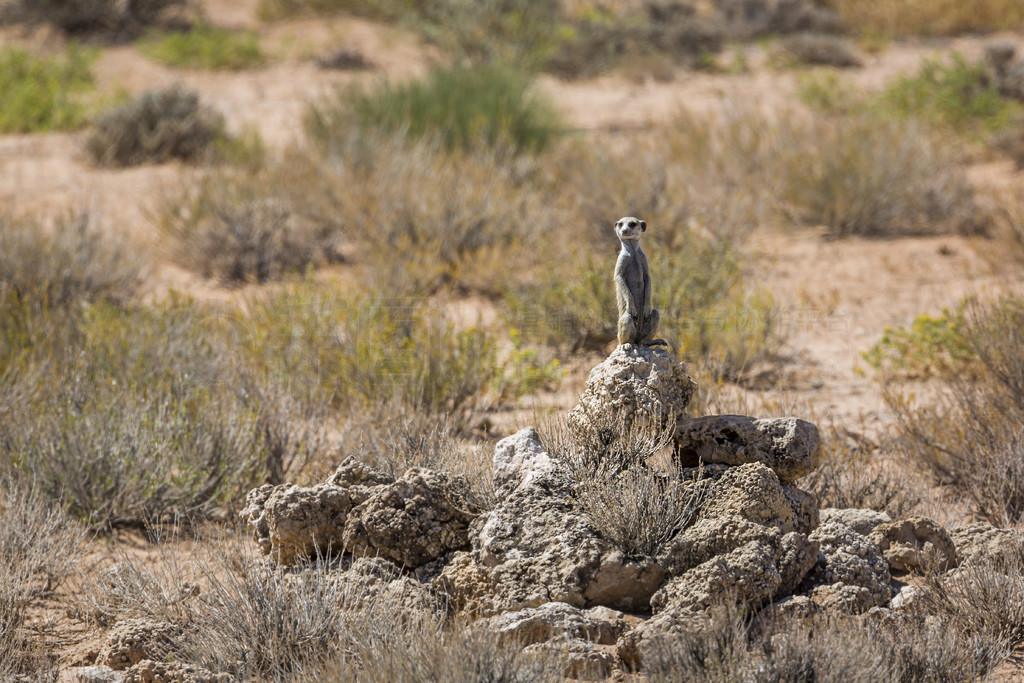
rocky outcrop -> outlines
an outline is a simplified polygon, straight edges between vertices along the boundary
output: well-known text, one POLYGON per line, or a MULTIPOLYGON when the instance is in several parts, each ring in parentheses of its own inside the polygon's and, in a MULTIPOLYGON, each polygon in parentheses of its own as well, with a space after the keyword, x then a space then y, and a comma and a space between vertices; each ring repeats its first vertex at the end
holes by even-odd
POLYGON ((993 560, 998 561, 1014 557, 1024 557, 1024 531, 1017 529, 1000 529, 986 523, 975 523, 967 526, 954 529, 950 532, 950 537, 955 547, 960 564, 965 566, 993 560))
POLYGON ((957 565, 957 552, 949 533, 940 525, 928 518, 916 516, 906 518, 878 525, 868 536, 869 540, 879 548, 887 562, 891 572, 898 572, 935 570, 944 571, 957 565))
POLYGON ((460 478, 418 468, 410 469, 398 480, 348 458, 325 483, 307 488, 294 485, 263 486, 249 493, 242 516, 249 524, 261 550, 279 564, 289 565, 317 555, 345 550, 357 556, 379 556, 388 558, 406 568, 416 568, 445 554, 468 545, 467 530, 474 515, 463 507, 468 486, 460 478))
POLYGON ((844 611, 861 612, 876 606, 888 606, 891 598, 891 578, 887 563, 877 545, 842 522, 835 520, 822 524, 808 536, 810 540, 819 544, 818 560, 801 585, 801 592, 811 592, 812 599, 824 607, 838 608, 844 611))
POLYGON ((629 610, 646 610, 650 597, 664 580, 664 572, 652 558, 629 558, 606 542, 573 504, 571 482, 561 465, 544 453, 534 430, 527 429, 497 444, 494 488, 504 496, 495 508, 474 522, 470 534, 472 548, 468 556, 460 556, 440 574, 434 585, 448 593, 456 603, 497 611, 517 610, 555 601, 581 607, 600 605, 629 610), (490 597, 470 592, 477 588, 495 591, 490 597))
POLYGON ((156 661, 147 659, 139 662, 124 672, 123 683, 228 683, 234 680, 230 674, 224 673, 216 674, 205 669, 181 662, 170 662, 156 661))
POLYGON ((837 521, 847 525, 858 533, 867 536, 873 529, 881 524, 891 522, 891 517, 886 513, 869 509, 849 508, 822 508, 820 512, 820 519, 822 523, 833 521, 837 521))
POLYGON ((108 634, 97 658, 97 663, 119 671, 124 670, 146 659, 159 659, 167 653, 171 639, 180 635, 181 629, 165 622, 158 622, 146 619, 132 618, 118 622, 108 634))
POLYGON ((350 512, 343 529, 342 544, 345 550, 357 556, 386 557, 405 567, 416 568, 453 550, 468 546, 468 528, 475 515, 465 508, 465 501, 469 499, 467 483, 462 478, 414 467, 395 482, 378 486, 373 491, 372 495, 350 512))
POLYGON ((811 423, 792 417, 763 419, 734 415, 714 415, 680 420, 676 424, 674 454, 679 466, 692 467, 702 463, 708 464, 717 463, 735 466, 750 463, 762 463, 770 467, 784 483, 790 483, 816 469, 819 463, 820 438, 817 427, 811 423))
POLYGON ((667 348, 628 344, 617 347, 607 359, 592 369, 578 405, 570 411, 568 418, 570 426, 580 430, 604 429, 611 426, 628 429, 639 421, 659 429, 670 428, 673 421, 683 415, 696 389, 695 383, 686 375, 685 368, 667 348))

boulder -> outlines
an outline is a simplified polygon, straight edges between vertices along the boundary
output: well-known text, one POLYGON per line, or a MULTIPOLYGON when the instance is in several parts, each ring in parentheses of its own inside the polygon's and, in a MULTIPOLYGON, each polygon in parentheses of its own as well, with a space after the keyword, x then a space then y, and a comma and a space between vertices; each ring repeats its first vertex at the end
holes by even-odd
POLYGON ((681 611, 701 611, 724 599, 731 599, 756 606, 767 602, 783 582, 777 566, 780 555, 778 547, 759 540, 754 540, 727 553, 717 556, 669 581, 651 597, 651 606, 657 613, 664 610, 681 611))
POLYGON ((539 606, 548 602, 564 602, 577 607, 605 606, 628 610, 646 610, 651 596, 664 580, 664 572, 652 558, 629 558, 602 538, 574 505, 572 486, 562 464, 543 453, 534 429, 527 429, 497 444, 495 484, 505 495, 494 509, 477 519, 470 528, 471 550, 469 556, 457 556, 434 583, 457 604, 474 605, 483 610, 507 611, 539 606), (491 595, 482 595, 477 590, 492 590, 491 595))
POLYGON ((118 671, 122 671, 146 659, 161 659, 168 652, 170 641, 181 633, 181 629, 168 623, 139 618, 124 619, 115 624, 107 636, 97 658, 97 663, 118 671))
POLYGON ((537 607, 506 613, 478 621, 478 627, 520 643, 531 644, 555 640, 579 639, 594 643, 606 645, 614 644, 626 628, 623 613, 601 606, 585 610, 560 602, 550 602, 537 607))
POLYGON ((790 532, 782 537, 780 544, 780 553, 777 565, 781 580, 774 597, 790 595, 797 591, 803 580, 818 561, 819 543, 801 532, 790 532))
POLYGON ((789 483, 815 470, 819 464, 820 438, 817 427, 812 423, 793 417, 760 419, 735 415, 714 415, 678 420, 676 425, 674 455, 678 464, 683 467, 692 467, 702 463, 708 464, 717 463, 734 466, 751 463, 762 463, 771 468, 782 482, 789 483))
POLYGON ((469 486, 462 478, 420 468, 412 468, 394 482, 377 486, 370 497, 349 512, 342 534, 342 547, 356 556, 386 557, 407 568, 416 568, 449 552, 468 546, 468 526, 476 516, 465 508, 469 486))
POLYGON ((919 516, 912 516, 879 525, 868 536, 869 540, 878 546, 888 564, 890 572, 925 571, 931 569, 944 571, 957 565, 957 552, 949 533, 940 525, 930 519, 919 516))
POLYGON ((955 547, 960 564, 966 566, 992 560, 1004 560, 1016 557, 1024 557, 1024 530, 999 528, 986 523, 974 523, 967 526, 950 530, 950 537, 955 547))
POLYGON ((885 512, 881 512, 869 509, 849 508, 822 508, 820 512, 820 519, 822 523, 835 520, 845 524, 859 533, 866 536, 878 525, 892 521, 890 516, 885 512))
POLYGON ((524 649, 524 653, 528 655, 534 654, 543 657, 557 657, 567 663, 562 674, 566 679, 579 680, 604 680, 610 677, 617 662, 614 648, 599 646, 588 640, 571 638, 531 645, 524 649))
POLYGON ((674 420, 683 415, 696 389, 696 385, 686 374, 685 367, 668 348, 628 344, 617 346, 607 359, 592 369, 578 405, 571 410, 568 416, 569 426, 581 430, 600 429, 612 425, 620 429, 627 429, 641 422, 660 430, 670 428, 674 420))
POLYGON ((123 683, 228 683, 234 679, 230 674, 224 673, 215 674, 205 669, 181 662, 161 662, 147 659, 139 662, 124 672, 123 683))
POLYGON ((124 673, 121 671, 117 671, 106 665, 98 665, 94 666, 76 667, 64 669, 57 681, 72 683, 121 683, 124 679, 124 673))
POLYGON ((368 499, 377 486, 394 481, 391 477, 361 464, 350 456, 325 483, 306 488, 295 485, 265 485, 250 491, 246 498, 246 506, 240 514, 252 529, 255 541, 263 553, 281 565, 291 565, 308 558, 342 549, 344 528, 350 511, 368 499))
POLYGON ((853 606, 853 611, 860 612, 875 606, 888 606, 891 598, 890 577, 888 564, 875 544, 842 522, 835 520, 822 524, 808 536, 810 540, 819 544, 818 560, 804 580, 800 590, 805 593, 811 591, 812 600, 825 607, 836 607, 853 606))
POLYGON ((386 602, 400 605, 400 613, 412 615, 419 613, 436 613, 442 611, 443 605, 429 585, 403 574, 395 564, 382 558, 360 558, 355 560, 346 572, 335 572, 333 580, 345 583, 347 590, 342 592, 352 604, 367 600, 375 600, 382 599, 386 602))

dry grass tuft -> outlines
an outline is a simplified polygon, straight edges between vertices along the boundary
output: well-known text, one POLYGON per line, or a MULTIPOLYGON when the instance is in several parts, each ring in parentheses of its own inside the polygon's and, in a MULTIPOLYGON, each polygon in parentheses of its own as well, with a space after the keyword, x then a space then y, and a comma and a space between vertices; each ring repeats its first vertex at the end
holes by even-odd
POLYGON ((943 36, 977 32, 982 33, 1019 27, 1024 18, 1024 4, 1019 0, 979 0, 969 3, 964 3, 957 0, 829 0, 827 4, 837 12, 842 23, 847 29, 871 36, 943 36))

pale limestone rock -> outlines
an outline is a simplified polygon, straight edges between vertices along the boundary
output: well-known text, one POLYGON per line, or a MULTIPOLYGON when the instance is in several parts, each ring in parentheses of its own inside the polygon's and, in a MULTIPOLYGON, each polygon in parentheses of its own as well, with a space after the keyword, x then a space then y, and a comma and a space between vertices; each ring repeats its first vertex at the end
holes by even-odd
POLYGON ((892 521, 891 517, 885 512, 881 512, 869 509, 849 508, 822 508, 820 512, 820 522, 837 521, 842 522, 864 536, 869 535, 874 528, 881 524, 892 521))
POLYGON ((878 525, 868 536, 869 540, 877 545, 888 563, 891 572, 896 572, 936 570, 944 571, 957 565, 957 552, 949 533, 940 525, 930 519, 918 515, 878 525))

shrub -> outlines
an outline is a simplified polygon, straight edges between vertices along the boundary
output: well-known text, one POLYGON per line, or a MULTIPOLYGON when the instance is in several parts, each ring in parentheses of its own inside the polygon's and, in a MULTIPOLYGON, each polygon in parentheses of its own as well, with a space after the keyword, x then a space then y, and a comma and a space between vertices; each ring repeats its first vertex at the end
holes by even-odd
POLYGON ((855 235, 878 237, 913 234, 970 233, 982 231, 973 191, 958 163, 955 149, 937 140, 914 122, 893 122, 871 115, 863 114, 844 117, 819 117, 797 124, 791 119, 781 125, 782 144, 779 150, 783 188, 782 197, 789 203, 797 217, 805 222, 828 226, 831 235, 837 237, 855 235))
POLYGON ((143 54, 159 62, 174 67, 201 69, 222 69, 239 70, 258 66, 264 63, 265 57, 261 50, 258 35, 252 32, 237 33, 202 23, 197 23, 186 31, 177 31, 161 35, 153 35, 139 45, 143 54))
POLYGON ((115 0, 14 0, 7 8, 7 18, 35 23, 50 23, 69 33, 104 31, 121 33, 126 32, 133 33, 145 26, 155 23, 168 8, 185 6, 187 0, 132 0, 126 3, 115 0))
POLYGON ((172 159, 187 161, 197 161, 205 155, 213 143, 225 136, 223 117, 213 109, 200 103, 197 94, 178 84, 165 89, 150 91, 131 102, 120 106, 98 118, 94 123, 94 129, 86 140, 86 150, 96 164, 108 166, 129 166, 150 163, 162 163, 172 159))
POLYGON ((411 3, 406 0, 259 0, 258 13, 263 20, 272 20, 304 13, 319 14, 348 13, 380 20, 395 20, 402 17, 411 3))
POLYGON ((864 360, 877 372, 883 373, 887 377, 918 378, 965 371, 977 358, 962 333, 965 322, 965 312, 970 300, 965 299, 952 311, 944 308, 939 316, 924 315, 916 317, 909 328, 886 328, 881 339, 869 350, 863 353, 864 360))
POLYGON ((93 89, 94 83, 90 69, 96 53, 72 45, 65 54, 51 57, 38 56, 16 48, 0 48, 0 133, 25 133, 55 130, 72 130, 83 126, 88 116, 83 96, 93 89))
POLYGON ((335 149, 342 145, 358 130, 400 133, 412 142, 436 135, 448 149, 490 147, 506 144, 517 150, 541 150, 554 138, 561 125, 549 100, 532 91, 530 81, 526 76, 501 66, 443 68, 434 70, 425 79, 401 84, 384 83, 373 90, 352 86, 341 89, 311 106, 306 118, 306 129, 314 143, 324 148, 335 149))
POLYGON ((778 53, 784 60, 791 60, 799 64, 822 66, 830 66, 843 68, 858 67, 862 65, 862 61, 856 48, 849 40, 838 36, 826 34, 801 33, 782 38, 778 45, 778 53))
POLYGON ((911 459, 926 466, 937 479, 970 503, 978 515, 996 525, 1014 524, 1024 516, 1024 474, 1021 427, 1024 422, 1024 369, 1019 353, 1024 324, 1024 302, 1017 296, 1008 296, 994 302, 969 304, 962 334, 967 347, 978 360, 974 372, 947 371, 940 375, 942 389, 927 401, 916 401, 891 386, 884 396, 896 415, 904 450, 911 459))
POLYGON ((883 106, 901 116, 919 119, 950 127, 962 132, 971 132, 984 137, 1007 127, 1018 107, 999 93, 995 84, 988 79, 983 64, 969 64, 962 55, 954 52, 948 63, 938 60, 924 60, 918 73, 912 76, 898 76, 881 95, 883 106))
POLYGON ((828 5, 836 11, 843 25, 852 31, 872 35, 911 36, 940 36, 976 32, 986 33, 993 31, 1018 27, 1024 18, 1024 4, 1019 0, 980 0, 967 4, 951 0, 829 0, 828 5))

